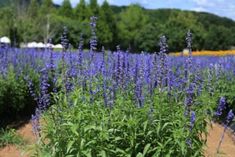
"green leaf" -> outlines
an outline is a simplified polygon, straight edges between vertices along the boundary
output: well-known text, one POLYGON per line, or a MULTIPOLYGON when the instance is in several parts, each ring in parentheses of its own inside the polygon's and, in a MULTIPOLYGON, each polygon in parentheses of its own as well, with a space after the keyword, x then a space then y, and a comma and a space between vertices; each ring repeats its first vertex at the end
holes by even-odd
POLYGON ((102 157, 106 157, 106 153, 103 149, 100 154, 101 154, 102 157))
POLYGON ((143 154, 139 152, 136 157, 144 157, 144 155, 143 154))
POLYGON ((145 156, 147 153, 151 145, 149 142, 144 148, 143 155, 145 156))
POLYGON ((70 153, 72 147, 75 141, 69 141, 67 145, 67 148, 66 153, 70 153))

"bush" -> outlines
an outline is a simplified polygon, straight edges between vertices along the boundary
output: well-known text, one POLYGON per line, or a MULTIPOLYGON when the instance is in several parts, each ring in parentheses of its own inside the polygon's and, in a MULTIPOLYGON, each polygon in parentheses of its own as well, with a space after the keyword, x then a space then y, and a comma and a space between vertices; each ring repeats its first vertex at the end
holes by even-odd
POLYGON ((25 79, 23 74, 17 75, 12 65, 9 65, 8 71, 6 75, 7 76, 0 75, 0 111, 1 123, 0 121, 1 126, 5 126, 6 125, 10 122, 23 117, 31 116, 35 109, 35 102, 31 95, 30 94, 27 83, 25 79))
POLYGON ((157 156, 202 156, 205 142, 201 137, 202 133, 206 133, 206 122, 207 116, 204 111, 205 107, 198 106, 193 109, 197 112, 195 125, 191 128, 190 117, 184 115, 185 110, 183 105, 178 103, 171 104, 168 100, 166 95, 162 94, 160 98, 157 92, 152 104, 150 100, 144 107, 138 108, 133 101, 131 92, 128 96, 120 94, 117 95, 118 99, 112 108, 104 107, 102 99, 98 98, 91 105, 89 95, 84 100, 82 89, 77 89, 68 97, 63 94, 55 95, 56 103, 46 113, 42 119, 42 135, 39 146, 41 150, 36 154, 49 154, 52 156, 90 156, 95 157, 101 156, 124 157, 128 156, 133 157, 140 157, 144 156, 148 157, 157 156))

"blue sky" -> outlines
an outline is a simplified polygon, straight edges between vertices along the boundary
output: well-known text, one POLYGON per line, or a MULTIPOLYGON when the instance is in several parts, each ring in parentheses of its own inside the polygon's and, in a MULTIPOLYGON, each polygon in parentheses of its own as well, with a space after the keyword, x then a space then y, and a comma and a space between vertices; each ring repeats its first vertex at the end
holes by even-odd
MULTIPOLYGON (((110 4, 119 5, 127 5, 133 3, 138 3, 142 5, 143 7, 152 9, 161 8, 176 8, 186 10, 203 11, 213 13, 218 15, 221 16, 227 17, 232 19, 235 20, 235 0, 107 0, 110 4)), ((74 7, 79 1, 80 0, 78 0, 70 0, 74 7)), ((57 4, 61 4, 63 0, 52 0, 57 4)), ((104 0, 99 0, 97 1, 101 4, 104 0)))

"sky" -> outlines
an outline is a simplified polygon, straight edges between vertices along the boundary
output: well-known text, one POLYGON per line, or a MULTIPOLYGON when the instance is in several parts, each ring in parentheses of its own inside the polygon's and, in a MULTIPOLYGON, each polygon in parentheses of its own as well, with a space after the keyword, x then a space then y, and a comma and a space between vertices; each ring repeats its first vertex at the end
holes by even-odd
MULTIPOLYGON (((184 10, 188 10, 199 11, 208 12, 221 16, 230 18, 234 20, 235 20, 235 0, 107 0, 110 4, 115 5, 120 5, 118 6, 124 5, 128 5, 132 3, 137 3, 144 7, 149 9, 166 8, 175 8, 184 10)), ((73 6, 77 6, 75 5, 80 1, 78 0, 70 0, 73 6)), ((63 0, 52 0, 57 4, 61 4, 63 0)), ((105 0, 98 0, 99 4, 103 4, 101 3, 105 0)))

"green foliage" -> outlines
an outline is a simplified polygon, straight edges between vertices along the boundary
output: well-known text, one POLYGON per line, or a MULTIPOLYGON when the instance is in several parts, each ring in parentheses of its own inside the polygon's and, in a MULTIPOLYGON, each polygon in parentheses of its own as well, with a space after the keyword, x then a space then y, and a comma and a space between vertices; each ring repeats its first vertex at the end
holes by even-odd
POLYGON ((53 4, 52 0, 43 0, 40 8, 40 12, 41 16, 43 16, 47 15, 51 13, 53 9, 53 4))
POLYGON ((64 0, 61 7, 59 9, 59 14, 62 16, 66 17, 73 18, 73 12, 72 7, 70 1, 71 0, 64 0))
POLYGON ((78 5, 76 6, 74 12, 75 10, 75 19, 77 19, 81 22, 85 20, 91 16, 91 13, 90 13, 86 4, 85 0, 80 0, 80 3, 76 4, 78 5))
POLYGON ((125 47, 131 47, 129 48, 134 49, 138 46, 134 44, 138 34, 139 30, 143 29, 143 28, 148 22, 148 16, 145 15, 143 10, 140 6, 136 5, 131 5, 128 9, 120 14, 120 19, 117 25, 119 34, 118 34, 119 39, 123 39, 123 40, 120 44, 124 46, 125 47))
POLYGON ((209 27, 209 30, 207 34, 206 33, 208 41, 207 39, 205 42, 205 47, 207 50, 210 46, 212 50, 221 49, 229 49, 232 44, 235 44, 231 42, 233 41, 232 40, 231 31, 227 28, 223 26, 219 26, 213 25, 209 27))
POLYGON ((163 26, 159 25, 155 25, 150 23, 145 25, 144 26, 138 33, 135 41, 134 41, 136 46, 137 44, 139 48, 138 49, 146 52, 150 52, 154 50, 155 50, 158 45, 156 41, 162 34, 160 34, 160 33, 163 28, 163 26), (156 31, 157 30, 159 31, 156 31))
POLYGON ((35 107, 35 102, 31 95, 30 95, 26 80, 23 77, 23 75, 17 76, 12 65, 9 65, 8 71, 6 76, 4 76, 0 75, 0 87, 1 85, 0 92, 0 112, 1 122, 0 120, 1 127, 3 127, 8 123, 17 119, 21 117, 25 117, 30 116, 30 114, 34 111, 35 107))
POLYGON ((99 6, 97 0, 90 0, 89 6, 91 10, 92 14, 92 15, 97 16, 99 15, 99 6))
POLYGON ((28 8, 28 14, 30 18, 36 18, 38 16, 39 6, 38 1, 36 0, 31 0, 31 1, 28 8))
POLYGON ((22 137, 18 135, 14 129, 5 129, 7 130, 0 129, 0 148, 5 146, 8 145, 16 145, 18 146, 24 144, 25 142, 22 137))
MULTIPOLYGON (((81 32, 83 32, 85 40, 85 48, 89 48, 89 42, 90 34, 89 25, 91 16, 98 16, 97 31, 98 45, 99 49, 103 46, 108 49, 115 50, 116 45, 120 45, 122 49, 132 48, 132 52, 149 51, 153 52, 157 51, 156 46, 158 42, 158 37, 163 34, 167 36, 169 43, 170 51, 182 51, 185 47, 184 37, 186 32, 190 29, 194 34, 193 38, 194 44, 193 50, 215 50, 228 49, 235 45, 235 36, 233 32, 235 31, 235 22, 231 19, 220 17, 207 13, 201 13, 189 11, 183 11, 175 9, 165 9, 149 10, 135 4, 128 6, 119 7, 117 6, 110 6, 108 2, 104 1, 102 5, 98 5, 97 0, 91 0, 88 2, 81 0, 74 9, 73 9, 69 0, 64 0, 62 6, 55 6, 52 0, 13 1, 9 5, 5 5, 1 8, 0 13, 1 17, 0 22, 0 36, 9 36, 13 42, 15 46, 19 46, 19 42, 33 42, 31 41, 46 42, 50 37, 57 44, 60 40, 62 26, 67 26, 74 36, 79 37, 81 32)), ((70 40, 71 44, 76 48, 79 42, 73 36, 70 40)))
POLYGON ((133 98, 133 93, 117 94, 118 99, 112 108, 106 108, 103 104, 102 98, 97 95, 93 104, 90 104, 89 92, 85 98, 84 98, 82 89, 78 88, 72 92, 68 97, 62 93, 54 95, 55 103, 47 112, 43 117, 44 124, 42 126, 42 136, 39 143, 37 151, 34 155, 39 156, 43 154, 49 154, 52 156, 90 156, 95 157, 101 156, 124 157, 128 156, 132 157, 141 156, 149 157, 156 156, 203 156, 203 147, 205 143, 202 139, 200 135, 206 132, 206 122, 207 116, 204 111, 211 108, 209 106, 205 107, 208 102, 208 98, 203 101, 198 100, 201 104, 193 108, 197 113, 197 117, 195 125, 192 131, 188 129, 190 118, 184 116, 184 106, 179 103, 169 101, 167 94, 156 92, 153 102, 148 101, 143 108, 138 108, 134 105, 133 98), (188 138, 192 140, 192 145, 188 146, 186 142, 188 138), (149 108, 153 105, 152 109, 149 108))

